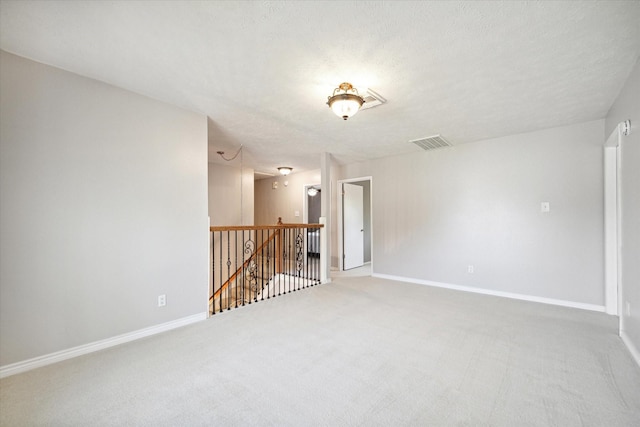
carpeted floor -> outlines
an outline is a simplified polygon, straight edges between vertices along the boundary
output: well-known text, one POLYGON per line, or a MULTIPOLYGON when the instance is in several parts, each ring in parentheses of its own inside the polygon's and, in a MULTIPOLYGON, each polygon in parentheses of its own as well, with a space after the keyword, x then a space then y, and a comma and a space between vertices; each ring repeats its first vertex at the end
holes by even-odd
POLYGON ((349 277, 222 314, 197 324, 0 380, 0 426, 48 425, 53 426, 212 426, 216 425, 277 426, 363 426, 380 425, 467 426, 640 426, 640 371, 616 334, 616 319, 605 314, 409 284, 368 277, 349 277))

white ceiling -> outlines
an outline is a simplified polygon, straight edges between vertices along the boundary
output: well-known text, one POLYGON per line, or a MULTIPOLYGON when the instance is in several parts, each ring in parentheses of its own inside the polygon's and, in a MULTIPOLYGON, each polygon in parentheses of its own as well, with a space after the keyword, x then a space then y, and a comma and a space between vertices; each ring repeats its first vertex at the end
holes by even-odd
POLYGON ((421 150, 407 141, 440 133, 454 145, 605 117, 640 54, 640 1, 417 2, 352 2, 83 1, 0 1, 0 46, 3 50, 119 86, 209 116, 209 161, 221 161, 215 152, 221 150, 232 155, 243 143, 245 164, 259 171, 275 173, 278 165, 292 166, 295 172, 319 167, 320 152, 330 152, 342 164, 421 150), (389 100, 385 105, 364 111, 345 122, 334 115, 325 103, 333 88, 347 80, 360 89, 371 88, 389 100))

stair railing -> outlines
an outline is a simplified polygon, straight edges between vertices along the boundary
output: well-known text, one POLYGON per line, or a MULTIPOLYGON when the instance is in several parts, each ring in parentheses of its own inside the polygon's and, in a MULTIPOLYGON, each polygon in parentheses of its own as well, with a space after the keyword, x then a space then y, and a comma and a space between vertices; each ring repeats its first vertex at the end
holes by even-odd
POLYGON ((278 224, 263 226, 218 226, 210 227, 210 237, 211 285, 209 295, 209 310, 212 315, 217 313, 285 294, 321 283, 320 260, 320 235, 323 224, 284 224, 279 220, 278 224))

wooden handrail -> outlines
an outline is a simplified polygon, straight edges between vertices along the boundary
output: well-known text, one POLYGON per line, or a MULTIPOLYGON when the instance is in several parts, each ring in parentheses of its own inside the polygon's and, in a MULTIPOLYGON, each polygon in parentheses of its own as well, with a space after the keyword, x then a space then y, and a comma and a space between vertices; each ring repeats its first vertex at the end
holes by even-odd
POLYGON ((304 223, 296 224, 290 224, 265 225, 243 226, 211 226, 209 231, 231 231, 254 230, 265 230, 276 229, 274 230, 283 229, 302 228, 319 229, 325 226, 322 224, 302 224, 304 223))
POLYGON ((257 254, 263 250, 265 246, 279 234, 277 231, 272 234, 268 238, 242 265, 242 266, 237 269, 235 273, 230 276, 227 280, 209 299, 210 301, 220 296, 220 295, 238 275, 257 255, 257 254))

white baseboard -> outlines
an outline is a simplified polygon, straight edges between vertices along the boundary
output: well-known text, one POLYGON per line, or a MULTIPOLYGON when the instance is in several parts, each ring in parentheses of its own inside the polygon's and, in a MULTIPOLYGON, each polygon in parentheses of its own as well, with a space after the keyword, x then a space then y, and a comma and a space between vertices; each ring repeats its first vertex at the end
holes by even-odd
POLYGON ((626 331, 621 331, 620 336, 622 340, 628 349, 631 354, 631 355, 638 365, 640 366, 640 351, 635 346, 631 340, 625 332, 626 331))
POLYGON ((451 284, 391 275, 381 274, 376 273, 371 276, 381 278, 424 285, 462 291, 515 299, 541 303, 581 309, 593 311, 604 312, 606 308, 603 306, 569 301, 519 294, 472 287, 451 284))
POLYGON ((207 313, 204 312, 157 325, 98 341, 71 348, 0 367, 0 378, 6 377, 51 364, 111 347, 167 331, 201 321, 207 319, 207 313))

